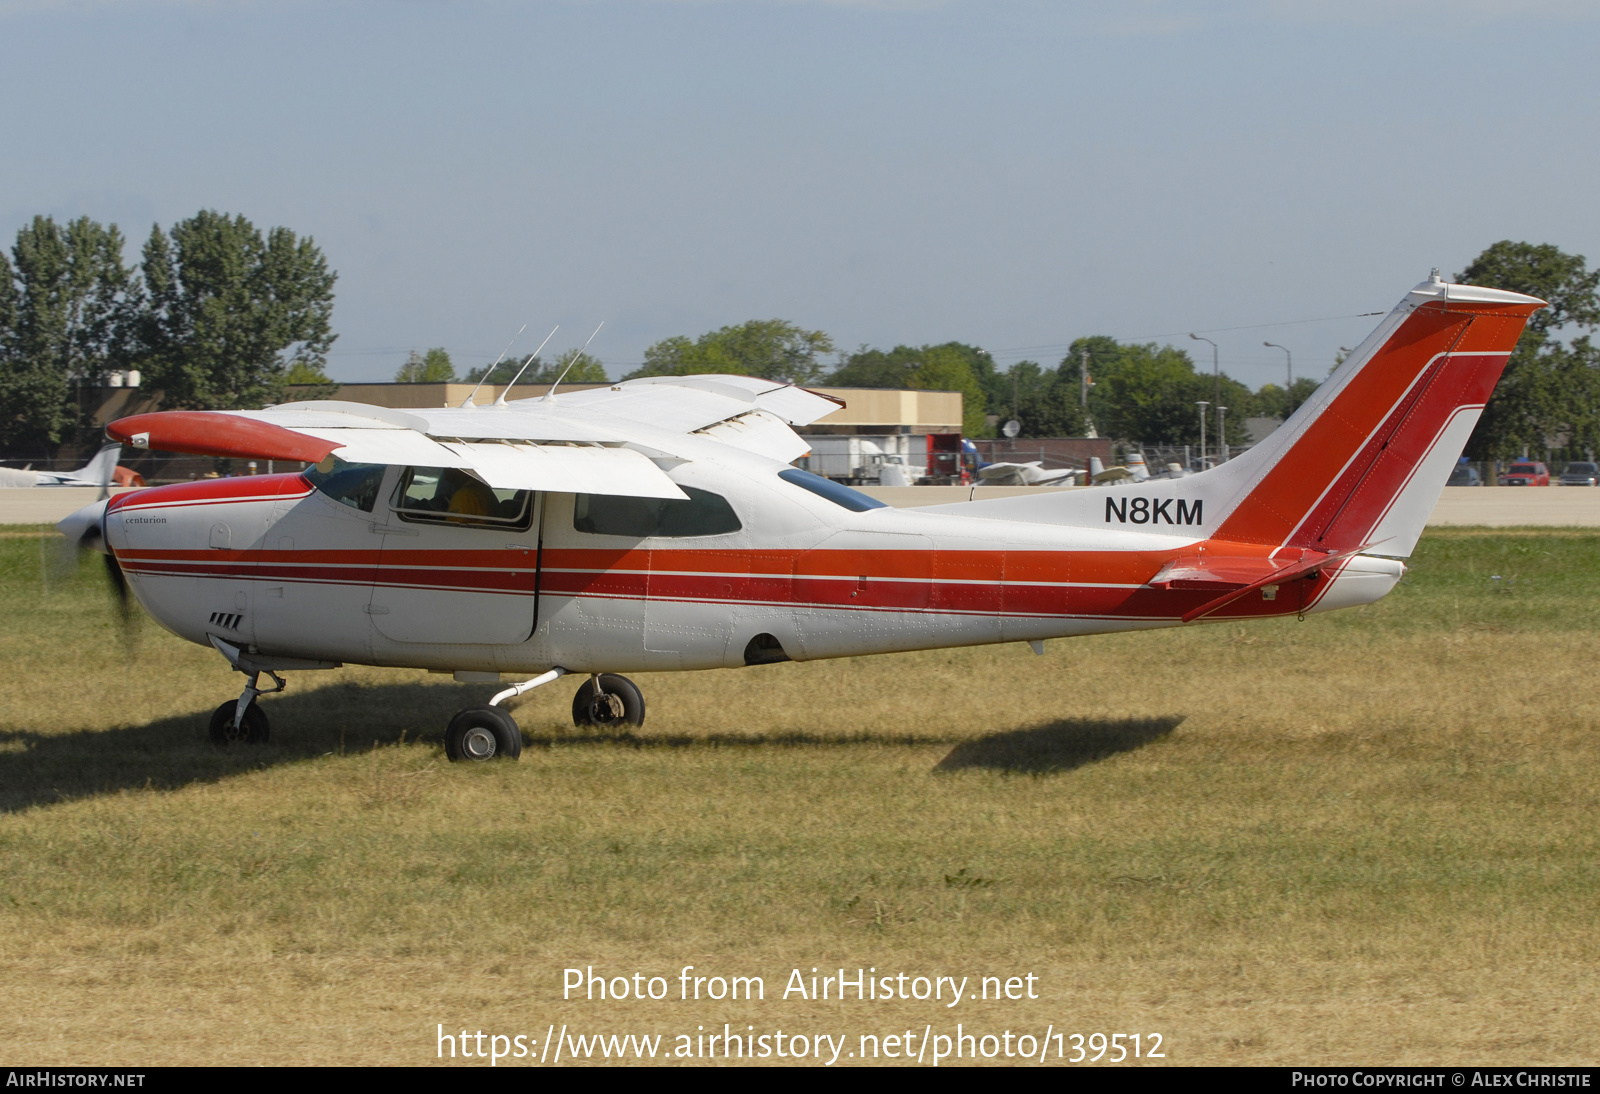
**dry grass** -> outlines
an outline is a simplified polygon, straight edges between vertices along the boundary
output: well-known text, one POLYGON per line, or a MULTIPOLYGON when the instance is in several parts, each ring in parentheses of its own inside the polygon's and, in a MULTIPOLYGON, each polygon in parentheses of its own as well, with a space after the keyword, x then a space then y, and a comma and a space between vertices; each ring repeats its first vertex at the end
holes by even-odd
POLYGON ((20 1063, 430 1062, 436 1027, 543 1035, 550 1022, 583 1031, 691 1033, 723 1024, 857 1035, 935 1026, 1161 1032, 1174 1063, 1571 1063, 1589 1060, 1597 989, 1595 628, 1600 535, 1451 532, 1427 537, 1410 578, 1383 604, 1334 616, 1052 643, 1043 659, 1021 646, 642 678, 651 717, 638 735, 579 734, 566 719, 571 685, 535 691, 515 712, 531 743, 518 765, 449 766, 437 739, 451 712, 488 692, 417 673, 360 669, 300 676, 268 705, 276 740, 265 748, 219 752, 203 740, 207 713, 239 686, 217 657, 147 626, 126 655, 91 568, 42 592, 36 541, 0 542, 0 654, 8 674, 0 705, 1 1053, 20 1063), (778 1001, 789 970, 840 967, 962 975, 1037 973, 1040 1000, 961 1004, 778 1001), (765 1004, 562 1002, 561 969, 576 965, 675 978, 690 963, 701 973, 764 975, 765 1004))

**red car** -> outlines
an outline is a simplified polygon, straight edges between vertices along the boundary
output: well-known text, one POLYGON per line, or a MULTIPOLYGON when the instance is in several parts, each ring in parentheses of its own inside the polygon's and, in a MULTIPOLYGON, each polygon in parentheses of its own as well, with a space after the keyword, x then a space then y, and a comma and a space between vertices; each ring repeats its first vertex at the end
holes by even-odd
POLYGON ((1547 486, 1551 483, 1549 473, 1545 463, 1533 461, 1520 461, 1512 464, 1499 478, 1499 484, 1503 486, 1547 486))

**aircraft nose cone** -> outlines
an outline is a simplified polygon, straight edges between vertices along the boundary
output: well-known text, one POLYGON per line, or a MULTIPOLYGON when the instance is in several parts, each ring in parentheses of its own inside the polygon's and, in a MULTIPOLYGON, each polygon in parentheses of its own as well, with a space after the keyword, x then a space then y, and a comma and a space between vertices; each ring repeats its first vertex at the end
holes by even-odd
POLYGON ((109 499, 103 499, 85 506, 58 522, 57 528, 75 547, 92 549, 104 554, 110 553, 105 544, 103 531, 105 514, 109 499))

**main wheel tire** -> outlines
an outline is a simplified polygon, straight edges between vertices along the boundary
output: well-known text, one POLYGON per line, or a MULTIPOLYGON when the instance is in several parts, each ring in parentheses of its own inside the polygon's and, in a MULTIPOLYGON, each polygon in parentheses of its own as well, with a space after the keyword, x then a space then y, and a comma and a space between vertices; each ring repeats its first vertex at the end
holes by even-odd
POLYGON ((624 725, 641 726, 645 716, 645 704, 641 691, 628 678, 613 674, 600 674, 599 679, 601 687, 597 693, 593 677, 584 682, 575 695, 572 708, 574 724, 580 727, 608 727, 624 725), (614 695, 622 709, 619 714, 612 703, 599 701, 614 695))
POLYGON ((452 761, 466 761, 483 762, 499 758, 514 760, 519 758, 522 747, 521 731, 510 714, 497 707, 483 706, 466 709, 456 714, 449 725, 445 739, 447 756, 452 761))
POLYGON ((234 743, 265 743, 269 740, 270 726, 267 717, 256 702, 252 701, 246 708, 242 722, 237 728, 233 725, 238 700, 229 700, 218 707, 210 718, 209 735, 213 743, 223 745, 234 743))

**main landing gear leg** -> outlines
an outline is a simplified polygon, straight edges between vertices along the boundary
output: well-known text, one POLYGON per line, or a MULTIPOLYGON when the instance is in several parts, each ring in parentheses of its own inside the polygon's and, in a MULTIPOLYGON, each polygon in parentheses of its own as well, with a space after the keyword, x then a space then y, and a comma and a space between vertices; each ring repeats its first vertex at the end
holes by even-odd
POLYGON ((238 700, 223 703, 214 712, 210 720, 209 735, 214 743, 223 744, 235 742, 264 743, 269 739, 270 727, 267 717, 257 704, 255 699, 262 694, 272 694, 285 690, 286 682, 270 670, 265 670, 277 686, 271 689, 262 689, 258 686, 261 672, 247 672, 247 684, 238 700))
POLYGON ((468 708, 457 713, 450 723, 446 735, 446 754, 452 762, 464 760, 482 762, 501 757, 514 760, 520 756, 522 744, 521 731, 509 713, 499 707, 500 703, 557 679, 566 673, 565 669, 557 667, 541 675, 497 693, 486 706, 468 708))
POLYGON ((604 727, 642 724, 645 714, 645 703, 641 692, 633 682, 625 677, 613 674, 595 674, 578 689, 573 701, 572 713, 575 724, 580 727, 595 726, 604 727))

